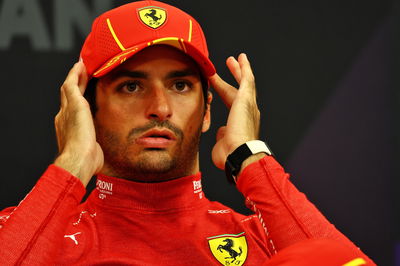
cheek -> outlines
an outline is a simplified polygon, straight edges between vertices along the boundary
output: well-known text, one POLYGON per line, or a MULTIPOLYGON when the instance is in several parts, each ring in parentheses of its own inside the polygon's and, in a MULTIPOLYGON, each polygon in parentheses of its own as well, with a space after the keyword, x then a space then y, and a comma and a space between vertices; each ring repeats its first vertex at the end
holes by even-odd
POLYGON ((107 103, 103 103, 96 113, 95 120, 96 124, 100 125, 100 126, 108 131, 118 133, 118 135, 123 135, 127 133, 133 125, 134 121, 136 121, 132 117, 137 110, 133 110, 129 106, 117 103, 113 104, 107 103))
POLYGON ((182 115, 182 122, 183 128, 186 128, 185 132, 186 131, 191 134, 197 133, 201 128, 203 123, 204 113, 204 107, 201 101, 199 100, 195 100, 197 101, 189 101, 183 102, 179 105, 178 110, 182 115))
POLYGON ((97 94, 96 98, 97 108, 96 118, 105 124, 116 124, 121 123, 118 121, 125 121, 130 112, 135 112, 135 110, 132 110, 132 106, 136 106, 134 104, 128 101, 122 101, 121 99, 112 89, 108 88, 110 85, 107 83, 97 89, 97 94))

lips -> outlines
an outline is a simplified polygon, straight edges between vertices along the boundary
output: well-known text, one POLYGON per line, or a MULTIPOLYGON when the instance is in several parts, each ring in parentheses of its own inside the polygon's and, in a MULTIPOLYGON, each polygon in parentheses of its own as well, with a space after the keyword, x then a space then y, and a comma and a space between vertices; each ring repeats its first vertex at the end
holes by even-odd
POLYGON ((166 129, 153 129, 146 132, 136 140, 136 143, 144 147, 144 148, 161 149, 166 148, 172 144, 176 141, 176 138, 174 134, 170 131, 166 129))

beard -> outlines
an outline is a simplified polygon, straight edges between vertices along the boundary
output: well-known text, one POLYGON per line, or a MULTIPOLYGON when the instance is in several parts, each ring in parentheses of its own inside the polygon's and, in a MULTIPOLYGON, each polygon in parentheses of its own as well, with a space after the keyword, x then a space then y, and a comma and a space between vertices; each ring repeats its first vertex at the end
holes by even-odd
POLYGON ((117 177, 134 181, 145 182, 157 182, 169 180, 193 174, 198 164, 198 154, 202 123, 190 134, 185 135, 180 129, 168 121, 161 121, 153 120, 141 127, 133 128, 126 137, 119 135, 110 129, 106 129, 96 124, 97 140, 102 148, 105 160, 103 168, 101 172, 106 175, 117 177), (143 149, 135 145, 135 140, 145 132, 154 128, 165 128, 175 133, 176 141, 170 149, 143 149))

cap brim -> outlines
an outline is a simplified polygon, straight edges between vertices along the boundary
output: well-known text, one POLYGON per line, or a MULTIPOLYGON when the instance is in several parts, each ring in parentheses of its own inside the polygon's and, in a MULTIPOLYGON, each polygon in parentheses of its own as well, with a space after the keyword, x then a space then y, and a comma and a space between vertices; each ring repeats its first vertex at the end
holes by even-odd
POLYGON ((216 73, 215 67, 210 60, 206 57, 199 51, 189 42, 173 37, 168 38, 164 38, 142 43, 126 49, 121 52, 110 59, 95 71, 92 76, 97 78, 101 77, 105 75, 145 48, 156 45, 168 45, 176 48, 180 50, 192 58, 196 62, 200 69, 203 75, 208 78, 216 73))

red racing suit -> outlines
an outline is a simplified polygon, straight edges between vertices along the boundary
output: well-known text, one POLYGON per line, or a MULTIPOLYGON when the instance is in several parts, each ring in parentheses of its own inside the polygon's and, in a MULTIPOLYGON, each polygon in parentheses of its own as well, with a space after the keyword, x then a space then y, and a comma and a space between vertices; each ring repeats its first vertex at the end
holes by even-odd
POLYGON ((200 173, 166 182, 154 183, 139 183, 101 175, 97 176, 97 186, 84 203, 80 204, 81 200, 85 193, 85 188, 79 180, 68 172, 54 165, 50 165, 33 189, 17 207, 7 208, 0 213, 0 265, 192 265, 261 265, 269 260, 282 250, 292 245, 308 239, 328 239, 337 241, 346 246, 355 257, 364 256, 359 249, 332 225, 326 219, 306 197, 293 186, 283 168, 269 155, 246 167, 238 179, 237 188, 245 196, 247 206, 256 214, 248 216, 237 213, 220 203, 209 201, 202 192, 200 173))

